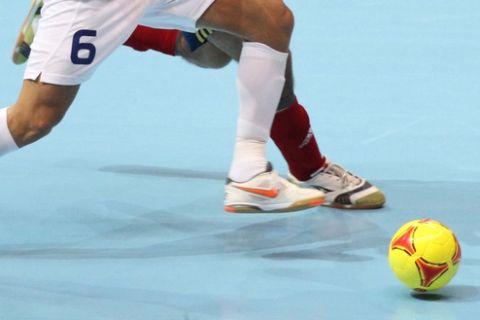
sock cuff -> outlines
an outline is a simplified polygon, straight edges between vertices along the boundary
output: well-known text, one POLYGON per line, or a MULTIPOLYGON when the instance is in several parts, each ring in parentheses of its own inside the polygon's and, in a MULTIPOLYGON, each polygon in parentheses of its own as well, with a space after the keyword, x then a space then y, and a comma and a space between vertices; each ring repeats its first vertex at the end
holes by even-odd
POLYGON ((18 147, 15 142, 8 128, 7 119, 7 112, 8 108, 9 107, 0 109, 0 156, 1 156, 7 153, 18 149, 18 147))
POLYGON ((277 110, 275 117, 283 118, 284 117, 290 117, 290 114, 297 112, 298 112, 297 109, 306 113, 306 111, 303 106, 299 104, 298 100, 295 95, 291 104, 287 105, 286 105, 282 108, 277 110))
POLYGON ((287 52, 281 52, 274 49, 264 44, 257 42, 243 42, 243 48, 241 52, 241 56, 260 57, 267 57, 270 59, 274 59, 280 62, 283 62, 287 60, 289 53, 287 52))

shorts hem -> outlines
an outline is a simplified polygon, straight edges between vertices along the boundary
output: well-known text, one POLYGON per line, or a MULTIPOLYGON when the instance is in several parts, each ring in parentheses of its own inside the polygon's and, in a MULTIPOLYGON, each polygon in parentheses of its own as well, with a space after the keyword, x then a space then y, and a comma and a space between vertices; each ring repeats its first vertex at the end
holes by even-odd
POLYGON ((26 72, 24 76, 24 80, 32 80, 36 81, 37 80, 43 83, 58 85, 63 85, 68 86, 79 85, 89 79, 91 75, 80 77, 71 77, 62 75, 43 72, 26 72))

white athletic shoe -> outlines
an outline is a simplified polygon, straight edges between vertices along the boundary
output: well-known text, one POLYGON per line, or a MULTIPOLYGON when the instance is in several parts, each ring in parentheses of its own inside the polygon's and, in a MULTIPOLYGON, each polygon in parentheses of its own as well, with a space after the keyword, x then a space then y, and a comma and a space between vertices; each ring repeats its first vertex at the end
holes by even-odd
POLYGON ((297 180, 293 175, 289 174, 289 180, 298 185, 304 187, 308 187, 320 190, 325 193, 326 199, 323 205, 329 207, 345 209, 370 209, 381 208, 385 202, 385 196, 378 188, 371 184, 363 178, 356 176, 349 172, 339 165, 327 161, 326 166, 314 174, 311 179, 304 181, 297 180))
POLYGON ((21 64, 27 61, 30 54, 31 49, 31 45, 33 41, 36 31, 40 17, 41 9, 43 5, 43 0, 33 0, 28 14, 25 18, 16 41, 13 54, 12 59, 15 64, 21 64))
POLYGON ((280 177, 269 165, 267 171, 256 176, 246 182, 240 183, 228 179, 225 189, 225 203, 224 210, 228 212, 238 213, 286 212, 300 210, 321 205, 325 200, 325 195, 322 191, 310 188, 302 188, 295 185, 280 177))

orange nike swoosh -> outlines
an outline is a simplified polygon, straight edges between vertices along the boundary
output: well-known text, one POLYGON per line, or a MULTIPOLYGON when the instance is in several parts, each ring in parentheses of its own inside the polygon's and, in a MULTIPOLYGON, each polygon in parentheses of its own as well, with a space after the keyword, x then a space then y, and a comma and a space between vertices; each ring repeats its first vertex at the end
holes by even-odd
POLYGON ((279 192, 279 190, 277 189, 262 189, 245 187, 239 186, 234 186, 237 188, 244 191, 255 194, 270 198, 275 198, 278 196, 279 192))

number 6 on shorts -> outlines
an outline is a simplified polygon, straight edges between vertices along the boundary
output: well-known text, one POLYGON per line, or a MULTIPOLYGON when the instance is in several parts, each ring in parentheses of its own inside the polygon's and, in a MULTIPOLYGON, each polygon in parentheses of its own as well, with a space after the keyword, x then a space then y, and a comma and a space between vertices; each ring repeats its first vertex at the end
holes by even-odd
POLYGON ((73 35, 71 56, 71 60, 73 64, 82 65, 87 65, 91 64, 94 60, 96 52, 96 47, 92 43, 86 42, 81 42, 83 37, 96 37, 98 31, 94 30, 83 29, 78 31, 73 35), (83 51, 82 57, 80 55, 81 51, 83 51), (85 52, 87 53, 85 57, 85 52))

